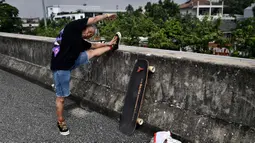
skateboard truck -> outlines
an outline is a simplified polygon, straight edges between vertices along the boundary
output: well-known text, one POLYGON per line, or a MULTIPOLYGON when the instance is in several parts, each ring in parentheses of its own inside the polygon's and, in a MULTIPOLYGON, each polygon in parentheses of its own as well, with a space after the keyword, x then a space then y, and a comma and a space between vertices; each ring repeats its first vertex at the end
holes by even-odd
MULTIPOLYGON (((155 71, 155 67, 153 66, 149 66, 149 68, 148 68, 151 73, 154 73, 155 71)), ((138 72, 140 72, 144 70, 144 68, 138 67, 137 73, 138 72)))

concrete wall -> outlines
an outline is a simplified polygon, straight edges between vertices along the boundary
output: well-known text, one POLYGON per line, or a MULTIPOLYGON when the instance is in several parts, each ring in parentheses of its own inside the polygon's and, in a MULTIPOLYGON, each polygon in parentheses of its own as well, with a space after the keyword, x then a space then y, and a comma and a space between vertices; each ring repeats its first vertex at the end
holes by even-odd
MULTIPOLYGON (((127 87, 132 69, 136 59, 141 58, 147 59, 150 63, 156 67, 156 73, 150 75, 141 114, 146 123, 160 128, 164 130, 170 130, 185 139, 195 142, 207 143, 214 142, 255 142, 255 61, 246 59, 191 53, 161 50, 126 46, 121 46, 121 49, 112 54, 108 53, 98 58, 93 59, 90 64, 81 67, 72 72, 71 91, 74 95, 83 99, 85 104, 88 101, 95 104, 99 107, 114 111, 121 113, 127 87)), ((0 67, 6 69, 17 72, 27 77, 41 82, 47 85, 52 85, 52 75, 49 67, 52 43, 54 39, 45 37, 40 37, 0 33, 0 67)), ((80 106, 84 106, 82 101, 80 106)))

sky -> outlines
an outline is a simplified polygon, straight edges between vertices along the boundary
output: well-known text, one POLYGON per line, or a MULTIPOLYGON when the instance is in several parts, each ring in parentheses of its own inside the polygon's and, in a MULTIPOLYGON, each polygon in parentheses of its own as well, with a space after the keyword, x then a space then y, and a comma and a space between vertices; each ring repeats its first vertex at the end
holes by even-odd
MULTIPOLYGON (((131 4, 135 9, 139 7, 140 6, 145 6, 147 2, 150 2, 155 3, 159 1, 157 0, 45 0, 45 6, 56 5, 61 5, 59 4, 66 5, 81 5, 85 3, 89 6, 99 6, 103 9, 116 9, 116 5, 118 5, 119 9, 125 9, 128 4, 131 4)), ((26 18, 43 17, 42 0, 6 0, 7 3, 19 9, 19 16, 23 18, 26 18)), ((174 0, 175 2, 179 4, 188 1, 186 0, 174 0)))

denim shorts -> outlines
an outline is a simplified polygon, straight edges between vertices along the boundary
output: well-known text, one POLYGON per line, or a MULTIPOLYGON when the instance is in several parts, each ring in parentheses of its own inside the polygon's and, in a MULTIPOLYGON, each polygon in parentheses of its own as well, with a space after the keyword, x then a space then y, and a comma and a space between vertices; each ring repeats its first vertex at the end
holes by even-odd
POLYGON ((56 96, 59 97, 68 97, 70 94, 70 84, 69 86, 71 75, 71 71, 83 64, 88 64, 89 62, 88 56, 86 51, 81 53, 75 62, 74 66, 69 70, 57 70, 53 71, 54 86, 55 88, 56 96))

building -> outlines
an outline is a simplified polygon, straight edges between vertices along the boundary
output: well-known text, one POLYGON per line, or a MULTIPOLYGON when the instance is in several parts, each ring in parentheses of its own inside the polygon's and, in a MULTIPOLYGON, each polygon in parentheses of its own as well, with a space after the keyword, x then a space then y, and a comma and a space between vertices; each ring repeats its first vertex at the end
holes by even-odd
POLYGON ((24 28, 28 28, 33 29, 39 26, 39 23, 40 19, 38 18, 24 18, 20 19, 22 20, 22 27, 24 28))
POLYGON ((235 20, 235 18, 227 14, 224 14, 224 1, 216 0, 188 0, 187 2, 180 5, 180 13, 183 15, 187 14, 191 14, 191 15, 195 16, 201 20, 206 16, 208 16, 214 19, 216 19, 220 18, 226 20, 235 20))
POLYGON ((21 19, 22 23, 22 33, 25 33, 33 31, 35 28, 39 27, 40 19, 41 18, 23 18, 21 19))
POLYGON ((255 3, 252 3, 254 4, 250 4, 252 5, 248 7, 244 10, 244 18, 247 18, 254 17, 253 11, 253 7, 255 7, 255 3))
POLYGON ((117 10, 119 9, 113 10, 105 10, 103 9, 99 6, 95 6, 77 5, 55 5, 51 6, 48 6, 47 9, 47 14, 48 18, 56 19, 65 18, 75 20, 87 17, 92 17, 103 14, 108 13, 126 12, 126 10, 117 10))
POLYGON ((72 13, 62 14, 64 13, 60 14, 62 13, 55 15, 53 18, 53 20, 63 19, 67 19, 74 20, 85 18, 85 14, 83 13, 72 13))

